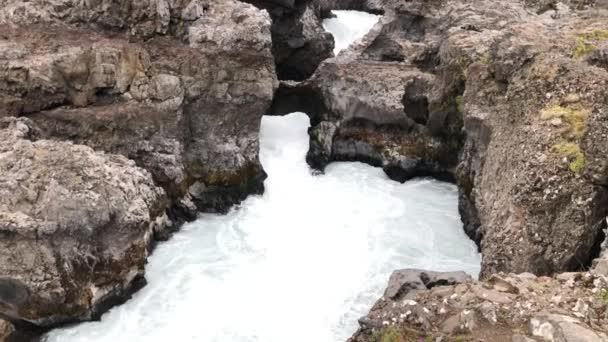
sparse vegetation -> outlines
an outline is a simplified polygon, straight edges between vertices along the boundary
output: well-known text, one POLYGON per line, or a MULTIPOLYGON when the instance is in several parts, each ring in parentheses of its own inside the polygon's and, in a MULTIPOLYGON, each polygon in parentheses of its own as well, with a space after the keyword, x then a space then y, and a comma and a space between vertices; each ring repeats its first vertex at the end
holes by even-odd
POLYGON ((589 54, 595 50, 595 46, 587 41, 587 40, 579 36, 576 40, 576 44, 574 49, 573 52, 573 56, 576 58, 581 58, 589 54))
POLYGON ((601 289, 598 294, 598 298, 607 304, 608 304, 608 289, 601 289))
POLYGON ((479 60, 478 59, 479 63, 481 63, 486 65, 490 64, 491 60, 491 58, 489 54, 484 54, 486 55, 481 56, 479 60))
POLYGON ((592 31, 581 35, 582 38, 590 40, 597 40, 599 41, 608 40, 608 29, 596 29, 592 31))
POLYGON ((456 100, 457 109, 459 113, 463 113, 463 96, 459 95, 460 96, 457 96, 455 100, 456 100))
POLYGON ((576 139, 581 138, 584 133, 587 124, 587 120, 590 113, 588 109, 577 107, 565 107, 558 105, 553 105, 541 110, 540 114, 542 120, 549 120, 557 118, 565 121, 568 126, 564 133, 567 133, 568 137, 566 138, 574 138, 576 139))
POLYGON ((457 59, 456 63, 460 71, 462 78, 462 79, 466 81, 468 77, 468 69, 471 63, 471 62, 468 58, 464 57, 461 57, 457 59))
POLYGON ((375 342, 405 342, 405 341, 399 330, 394 326, 383 328, 383 329, 374 333, 372 340, 375 342))
POLYGON ((586 164, 585 156, 581 149, 579 145, 575 143, 566 142, 562 142, 553 146, 553 151, 561 155, 567 157, 570 161, 569 168, 572 172, 576 173, 580 173, 584 168, 586 164))
POLYGON ((596 48, 595 42, 596 43, 603 41, 608 40, 608 30, 604 29, 594 29, 593 31, 584 33, 577 36, 575 46, 573 52, 573 56, 577 58, 581 58, 589 54, 594 51, 596 48))

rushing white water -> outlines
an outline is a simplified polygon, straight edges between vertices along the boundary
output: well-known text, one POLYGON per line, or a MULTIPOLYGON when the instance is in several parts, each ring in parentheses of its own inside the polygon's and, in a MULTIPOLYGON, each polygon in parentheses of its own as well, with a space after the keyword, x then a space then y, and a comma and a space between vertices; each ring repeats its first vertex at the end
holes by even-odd
POLYGON ((438 270, 464 270, 477 276, 480 260, 473 243, 464 235, 457 211, 457 193, 453 185, 430 180, 416 180, 402 184, 388 180, 381 169, 358 163, 336 163, 329 166, 325 175, 313 176, 304 160, 308 145, 308 118, 303 114, 292 114, 285 117, 263 117, 261 136, 261 160, 268 175, 265 195, 248 198, 240 208, 225 215, 204 215, 194 223, 187 225, 169 241, 158 246, 146 268, 149 284, 124 305, 114 308, 98 322, 85 323, 71 328, 52 331, 49 341, 65 342, 106 341, 110 342, 155 341, 198 341, 325 342, 344 341, 357 328, 357 321, 381 295, 389 275, 394 269, 410 267, 438 270))
MULTIPOLYGON (((249 342, 342 342, 357 329, 357 321, 381 295, 391 271, 401 268, 422 268, 434 270, 464 270, 475 276, 479 270, 480 258, 473 243, 465 236, 457 211, 457 192, 453 185, 430 180, 416 180, 401 184, 389 180, 381 169, 358 163, 335 163, 329 166, 324 175, 313 176, 304 159, 308 146, 307 128, 310 122, 304 114, 297 113, 282 117, 264 117, 262 122, 260 159, 269 176, 265 183, 266 194, 248 198, 240 207, 225 215, 202 215, 199 220, 187 225, 169 241, 158 246, 146 267, 148 284, 129 301, 105 314, 100 322, 91 322, 53 331, 46 337, 49 342, 127 342, 150 341, 249 342)), ((360 21, 348 23, 347 27, 360 26, 360 21)))
POLYGON ((353 42, 361 38, 378 22, 379 16, 357 11, 331 11, 337 17, 323 20, 323 25, 326 31, 330 32, 334 36, 335 42, 334 54, 338 54, 341 51, 349 46, 353 42))

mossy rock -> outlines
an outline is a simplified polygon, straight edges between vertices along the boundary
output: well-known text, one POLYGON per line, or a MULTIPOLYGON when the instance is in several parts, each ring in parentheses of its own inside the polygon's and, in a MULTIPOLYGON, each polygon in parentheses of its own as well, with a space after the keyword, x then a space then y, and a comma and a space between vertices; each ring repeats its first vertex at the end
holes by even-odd
POLYGON ((570 170, 575 173, 580 173, 584 168, 586 164, 586 158, 579 145, 575 143, 563 142, 553 146, 552 150, 558 153, 563 156, 570 158, 571 160, 569 167, 570 170))
POLYGON ((579 106, 570 106, 552 105, 541 110, 540 115, 542 120, 560 119, 565 121, 568 126, 566 132, 571 138, 575 138, 577 139, 582 137, 587 126, 588 118, 590 114, 590 110, 579 106))

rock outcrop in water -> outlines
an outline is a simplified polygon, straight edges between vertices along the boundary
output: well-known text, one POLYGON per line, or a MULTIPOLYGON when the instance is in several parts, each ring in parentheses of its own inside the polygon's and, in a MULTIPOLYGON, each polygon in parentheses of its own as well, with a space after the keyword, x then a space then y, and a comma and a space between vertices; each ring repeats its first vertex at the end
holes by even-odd
POLYGON ((145 261, 152 238, 163 239, 184 220, 194 219, 197 211, 223 212, 252 193, 262 193, 265 174, 258 160, 260 119, 271 103, 277 80, 272 48, 270 15, 249 4, 233 0, 205 1, 132 0, 119 2, 58 0, 29 2, 0 0, 0 117, 2 121, 0 208, 0 316, 23 326, 50 327, 61 323, 94 318, 114 302, 124 299, 134 286, 141 283, 145 261))
POLYGON ((96 152, 89 147, 63 142, 37 139, 38 131, 29 119, 0 118, 0 229, 0 316, 20 323, 43 327, 95 317, 109 305, 127 297, 132 289, 141 284, 146 259, 153 234, 167 228, 167 199, 163 190, 154 184, 149 173, 122 156, 96 152))
POLYGON ((607 168, 606 132, 608 71, 605 67, 605 51, 608 40, 608 10, 600 4, 588 7, 578 3, 545 5, 536 2, 446 1, 386 1, 383 7, 385 14, 380 23, 358 44, 323 63, 310 79, 300 83, 282 82, 271 110, 277 114, 300 109, 312 115, 310 165, 320 169, 333 160, 361 160, 383 167, 391 178, 403 181, 415 176, 426 175, 455 179, 461 190, 460 209, 467 233, 478 243, 483 254, 482 278, 499 271, 530 272, 540 275, 583 269, 598 255, 608 207, 606 188, 607 168))

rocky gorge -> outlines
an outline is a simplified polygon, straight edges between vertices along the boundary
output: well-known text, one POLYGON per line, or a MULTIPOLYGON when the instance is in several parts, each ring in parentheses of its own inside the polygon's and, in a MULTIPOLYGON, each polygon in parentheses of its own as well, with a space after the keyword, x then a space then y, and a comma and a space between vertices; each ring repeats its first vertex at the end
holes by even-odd
POLYGON ((193 220, 199 212, 224 212, 247 197, 264 191, 265 173, 258 158, 260 121, 264 114, 282 115, 298 111, 307 113, 312 123, 307 163, 321 172, 331 161, 362 161, 382 168, 390 178, 401 182, 426 175, 458 184, 459 210, 466 232, 483 254, 480 282, 459 274, 437 274, 426 271, 396 271, 384 296, 361 321, 352 341, 463 340, 510 341, 599 341, 608 340, 608 254, 605 250, 608 172, 607 150, 608 84, 608 4, 602 1, 378 0, 358 1, 238 0, 130 0, 125 2, 56 0, 27 2, 2 0, 0 10, 0 194, 0 336, 19 341, 61 324, 93 319, 143 285, 145 262, 155 241, 167 239, 184 222, 193 220), (383 15, 377 25, 357 44, 333 57, 334 41, 321 25, 332 9, 355 9, 383 15))

